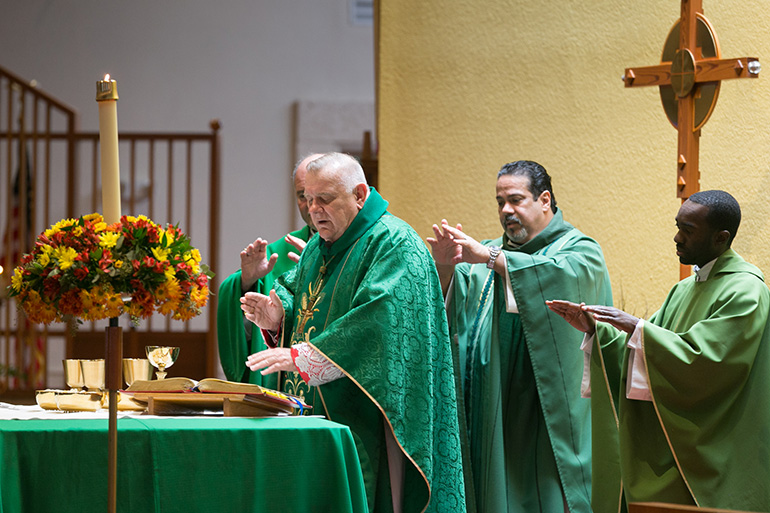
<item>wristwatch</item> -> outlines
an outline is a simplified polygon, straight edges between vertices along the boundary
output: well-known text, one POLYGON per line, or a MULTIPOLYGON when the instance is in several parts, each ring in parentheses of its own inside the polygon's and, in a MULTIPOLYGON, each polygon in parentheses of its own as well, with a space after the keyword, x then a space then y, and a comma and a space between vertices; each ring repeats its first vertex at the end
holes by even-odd
POLYGON ((489 246, 489 259, 486 266, 490 269, 494 269, 495 262, 497 258, 501 251, 501 247, 497 246, 489 246))

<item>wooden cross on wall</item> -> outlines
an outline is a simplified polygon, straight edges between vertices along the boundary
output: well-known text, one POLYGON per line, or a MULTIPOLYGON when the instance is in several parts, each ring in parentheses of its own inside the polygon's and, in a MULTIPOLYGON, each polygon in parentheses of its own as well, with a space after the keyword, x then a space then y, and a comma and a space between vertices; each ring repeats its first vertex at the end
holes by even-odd
POLYGON ((749 57, 722 60, 716 35, 707 19, 703 15, 702 0, 682 0, 680 17, 668 35, 660 65, 636 68, 626 68, 624 77, 625 87, 659 86, 662 102, 669 120, 678 132, 677 195, 683 201, 699 190, 699 174, 698 155, 700 130, 710 116, 716 103, 721 80, 736 78, 757 78, 761 67, 757 58, 749 57))
MULTIPOLYGON (((682 0, 680 18, 674 25, 666 39, 660 65, 637 68, 626 68, 624 78, 625 87, 659 86, 662 103, 668 119, 678 131, 677 196, 683 201, 699 190, 699 140, 701 128, 707 121, 714 109, 722 80, 737 78, 757 78, 760 71, 760 64, 757 58, 750 57, 722 59, 715 32, 703 14, 702 0, 682 0)), ((680 279, 690 276, 690 266, 680 264, 680 279)))

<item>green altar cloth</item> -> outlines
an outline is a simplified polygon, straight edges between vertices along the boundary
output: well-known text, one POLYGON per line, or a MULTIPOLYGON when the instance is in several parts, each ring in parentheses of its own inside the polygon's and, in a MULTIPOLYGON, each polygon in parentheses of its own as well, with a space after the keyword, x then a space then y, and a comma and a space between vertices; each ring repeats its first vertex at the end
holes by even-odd
MULTIPOLYGON (((149 418, 136 416, 118 419, 118 484, 117 511, 129 513, 202 512, 255 512, 286 513, 323 511, 346 512, 367 512, 367 505, 358 457, 350 430, 345 426, 319 418, 303 417, 273 418, 149 418)), ((107 420, 91 419, 86 420, 70 419, 63 413, 61 420, 0 420, 0 512, 28 513, 102 513, 107 511, 107 420)))

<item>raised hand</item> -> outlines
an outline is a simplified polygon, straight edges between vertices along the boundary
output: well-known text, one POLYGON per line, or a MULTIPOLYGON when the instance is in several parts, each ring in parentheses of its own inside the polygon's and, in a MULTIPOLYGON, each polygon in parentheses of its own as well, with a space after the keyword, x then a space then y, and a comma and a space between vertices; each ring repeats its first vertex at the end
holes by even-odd
POLYGON ((271 290, 268 296, 259 293, 251 292, 247 292, 241 299, 241 308, 248 320, 263 329, 267 329, 273 331, 277 331, 281 326, 284 315, 284 311, 281 300, 276 294, 275 290, 271 290))
POLYGON ((483 245, 463 232, 460 224, 455 228, 448 225, 445 220, 442 220, 442 228, 444 235, 450 237, 460 249, 459 253, 461 262, 474 263, 486 263, 489 259, 489 248, 483 245))
POLYGON ((273 254, 268 261, 266 255, 267 241, 259 238, 249 245, 240 253, 241 265, 241 287, 243 292, 250 290, 257 281, 269 273, 273 268, 278 257, 278 254, 273 254))
MULTIPOLYGON (((429 237, 425 240, 430 244, 435 262, 439 266, 453 266, 462 261, 462 248, 450 233, 444 228, 449 226, 446 220, 442 218, 441 227, 435 224, 432 227, 436 237, 429 237)), ((457 224, 455 229, 461 232, 462 228, 461 224, 457 224)))
POLYGON ((306 242, 301 239, 291 235, 292 234, 287 234, 284 238, 285 241, 290 244, 298 250, 298 252, 289 252, 287 256, 291 260, 296 263, 300 260, 300 255, 306 246, 306 242))

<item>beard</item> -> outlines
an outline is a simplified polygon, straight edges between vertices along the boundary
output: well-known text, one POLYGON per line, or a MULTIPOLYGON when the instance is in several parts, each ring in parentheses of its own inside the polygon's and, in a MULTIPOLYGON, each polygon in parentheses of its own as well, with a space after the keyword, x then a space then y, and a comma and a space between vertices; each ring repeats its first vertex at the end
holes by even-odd
POLYGON ((521 223, 519 219, 514 214, 507 214, 502 220, 503 227, 508 238, 513 242, 519 244, 523 243, 528 238, 528 231, 521 223), (510 228, 506 225, 511 222, 518 223, 518 228, 510 228))

